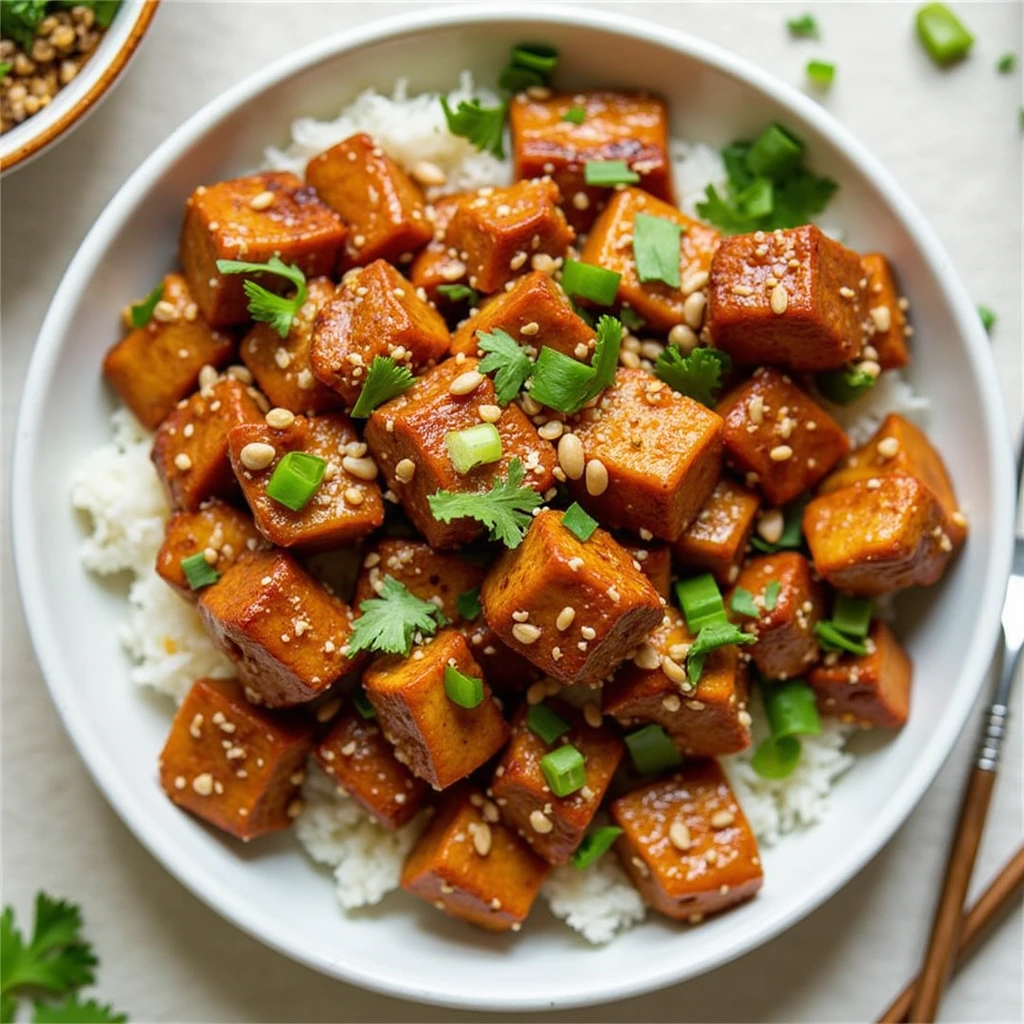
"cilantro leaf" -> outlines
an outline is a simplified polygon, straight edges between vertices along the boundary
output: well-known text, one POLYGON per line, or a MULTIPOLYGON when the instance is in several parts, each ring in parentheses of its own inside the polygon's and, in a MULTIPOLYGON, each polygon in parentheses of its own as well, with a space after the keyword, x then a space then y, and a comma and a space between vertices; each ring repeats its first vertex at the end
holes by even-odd
POLYGON ((472 518, 486 526, 491 540, 499 541, 510 549, 520 544, 532 520, 530 512, 542 503, 542 496, 531 488, 522 486, 525 470, 519 459, 513 459, 509 465, 506 479, 502 481, 496 477, 490 491, 462 493, 439 491, 429 496, 428 501, 431 512, 436 519, 447 523, 460 518, 472 518))
POLYGON ((466 138, 479 150, 491 153, 500 159, 505 158, 503 141, 507 104, 503 102, 496 107, 482 107, 478 98, 460 101, 454 112, 449 105, 446 97, 441 95, 440 99, 449 131, 454 135, 466 138))
POLYGON ((63 1003, 57 1004, 35 1003, 32 1024, 122 1024, 128 1019, 126 1014, 116 1012, 110 1005, 100 1004, 93 999, 81 1003, 76 995, 70 995, 63 1003))
POLYGON ((634 258, 638 279, 644 283, 654 281, 662 282, 674 289, 680 286, 680 241, 683 230, 682 226, 674 221, 637 212, 634 220, 633 243, 634 258))
POLYGON ((463 283, 448 283, 437 286, 436 291, 451 302, 455 303, 465 301, 471 306, 477 305, 481 297, 479 292, 463 283))
POLYGON ((773 611, 777 605, 779 596, 781 591, 781 582, 777 579, 772 579, 767 585, 763 596, 764 606, 766 611, 773 611))
POLYGON ((347 644, 350 655, 364 650, 408 655, 415 635, 431 636, 448 621, 435 603, 417 598, 401 583, 389 575, 384 577, 378 597, 361 601, 359 607, 361 615, 352 622, 352 632, 347 644))
POLYGON ((17 997, 19 988, 43 989, 60 994, 94 981, 93 968, 97 962, 90 945, 80 939, 82 922, 80 911, 76 905, 63 900, 55 900, 40 891, 35 900, 35 921, 31 939, 27 944, 16 925, 13 908, 7 906, 0 917, 0 991, 8 1005, 17 997))
POLYGON ((713 409, 722 385, 721 376, 731 367, 731 358, 721 350, 702 347, 695 348, 688 356, 684 356, 676 346, 668 346, 655 362, 654 373, 658 378, 668 384, 676 391, 713 409))
POLYGON ((13 67, 13 63, 6 61, 0 63, 0 80, 2 80, 9 74, 13 67))
POLYGON ((480 586, 459 594, 456 601, 456 605, 459 615, 467 621, 473 621, 481 615, 482 611, 482 607, 480 601, 480 586))
POLYGON ((224 274, 247 273, 271 273, 285 278, 296 287, 295 295, 289 299, 268 290, 251 279, 246 279, 243 283, 244 291, 249 300, 248 310, 254 320, 267 323, 283 338, 287 338, 291 328, 292 321, 307 300, 307 289, 305 275, 297 265, 286 265, 278 256, 272 256, 267 263, 256 263, 234 260, 217 260, 217 270, 224 274))
POLYGON ((132 325, 135 329, 141 329, 147 326, 152 316, 157 303, 162 300, 164 292, 164 284, 160 283, 157 287, 152 290, 141 302, 130 306, 130 317, 132 325))
POLYGON ((736 587, 730 601, 730 606, 733 611, 748 618, 758 619, 760 616, 760 611, 755 602, 753 596, 749 590, 741 587, 736 587))
POLYGON ((701 677, 707 655, 720 648, 731 645, 747 645, 756 642, 755 636, 745 632, 733 624, 716 622, 705 625, 701 628, 695 640, 688 650, 686 663, 688 677, 692 683, 697 683, 701 677))
POLYGON ((487 374, 497 370, 494 381, 498 403, 504 407, 515 398, 533 369, 533 363, 524 349, 504 330, 496 329, 489 333, 478 331, 479 348, 486 354, 479 364, 479 372, 487 374))
POLYGON ((413 385, 415 379, 412 373, 407 367, 399 365, 390 357, 374 356, 358 399, 351 412, 352 418, 366 418, 380 405, 403 393, 413 385))
POLYGON ((603 314, 597 323, 595 348, 590 367, 548 346, 542 348, 537 360, 529 393, 538 403, 567 414, 572 414, 598 395, 613 382, 617 366, 622 337, 622 323, 613 317, 603 314))
POLYGON ((0 5, 0 35, 12 40, 27 52, 31 50, 40 23, 45 15, 46 0, 4 0, 0 5))

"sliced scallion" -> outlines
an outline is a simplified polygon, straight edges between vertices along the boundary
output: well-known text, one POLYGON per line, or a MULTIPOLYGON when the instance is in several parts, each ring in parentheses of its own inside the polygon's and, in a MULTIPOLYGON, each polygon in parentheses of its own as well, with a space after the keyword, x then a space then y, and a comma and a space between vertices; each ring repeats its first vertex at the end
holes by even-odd
POLYGON ((353 704, 362 718, 369 720, 376 718, 376 712, 373 706, 368 699, 364 690, 361 686, 352 692, 352 698, 353 704))
POLYGON ((1010 51, 1000 56, 997 62, 996 67, 997 71, 1004 74, 1012 72, 1016 65, 1016 55, 1010 51))
POLYGON ((677 600, 684 614, 690 632, 696 635, 704 625, 728 622, 723 600, 717 582, 709 572, 701 575, 678 581, 675 586, 677 600))
POLYGON ((983 305, 978 305, 977 310, 983 326, 986 332, 991 334, 997 321, 997 317, 994 311, 990 308, 983 305))
POLYGON ((786 778, 799 763, 801 752, 799 736, 820 734, 821 724, 813 691, 802 679, 765 683, 760 689, 771 733, 758 747, 751 759, 751 765, 757 774, 770 779, 786 778))
POLYGON ((550 744, 562 735, 570 730, 570 724, 545 703, 542 702, 529 707, 526 718, 528 728, 544 742, 550 744))
POLYGON ((586 783, 585 760, 580 751, 571 744, 565 744, 546 754, 540 761, 540 767, 551 790, 557 797, 565 797, 582 788, 586 783))
POLYGON ((587 161, 584 166, 584 180, 587 185, 596 186, 613 186, 621 184, 633 184, 640 181, 640 175, 631 169, 626 161, 616 160, 607 161, 587 161))
POLYGON ((919 8, 916 17, 916 28, 919 39, 932 60, 941 65, 949 65, 964 58, 969 52, 974 42, 974 38, 953 11, 941 3, 931 3, 919 8))
POLYGON ((563 514, 562 525, 582 542, 588 541, 598 527, 598 522, 589 515, 578 503, 574 502, 563 514))
POLYGON ((836 66, 832 63, 815 60, 811 60, 806 66, 806 73, 809 80, 816 86, 820 88, 828 88, 832 83, 835 76, 836 66))
POLYGON ((831 621, 833 626, 842 633, 848 636, 863 638, 867 636, 869 630, 873 608, 873 603, 871 599, 840 594, 836 598, 833 608, 831 621))
POLYGON ((468 709, 473 709, 480 705, 484 698, 483 680, 464 674, 453 666, 445 665, 444 684, 446 694, 451 701, 461 707, 468 709))
POLYGON ((616 826, 601 826, 586 834, 573 856, 571 864, 578 869, 584 869, 604 855, 611 847, 623 830, 616 826))
POLYGON ((560 120, 578 125, 584 122, 586 115, 586 108, 582 106, 572 106, 562 116, 560 120))
POLYGON ((815 624, 814 632, 818 639, 820 644, 825 650, 837 652, 842 651, 859 656, 867 655, 867 648, 864 643, 841 632, 830 621, 820 621, 815 624))
POLYGON ((683 757, 662 726, 652 723, 626 735, 624 738, 633 763, 637 770, 643 774, 654 774, 668 768, 681 765, 683 757))
POLYGON ((146 327, 152 317, 153 312, 157 304, 163 298, 164 290, 164 284, 160 283, 139 303, 130 306, 130 317, 132 325, 135 329, 141 329, 146 327))
POLYGON ((503 453, 501 437, 494 423, 481 423, 462 430, 450 432, 446 435, 446 443, 451 460, 457 472, 465 475, 475 467, 500 461, 503 453))
POLYGON ((326 467, 326 460, 318 456, 303 452, 293 452, 285 453, 275 468, 266 488, 266 492, 269 497, 293 511, 301 511, 309 502, 321 484, 326 467))
POLYGON ((187 557, 181 560, 180 565, 191 590, 198 590, 217 582, 221 574, 207 562, 204 554, 200 552, 187 557))
POLYGON ((609 306, 615 301, 621 276, 619 273, 594 265, 566 259, 562 272, 561 285, 568 295, 588 299, 599 305, 609 306))

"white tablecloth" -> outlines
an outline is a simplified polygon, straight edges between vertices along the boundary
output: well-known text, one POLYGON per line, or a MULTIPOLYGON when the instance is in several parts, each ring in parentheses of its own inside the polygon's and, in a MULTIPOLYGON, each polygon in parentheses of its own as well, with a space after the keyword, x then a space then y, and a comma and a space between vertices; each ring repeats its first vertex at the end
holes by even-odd
MULTIPOLYGON (((3 559, 3 897, 25 915, 38 887, 82 902, 89 934, 101 956, 99 993, 141 1021, 480 1020, 480 1016, 415 1006, 350 988, 290 963, 233 929, 166 875, 125 830, 91 782, 59 724, 25 634, 8 556, 3 559)), ((972 60, 946 73, 932 67, 912 38, 913 4, 727 4, 607 4, 724 44, 794 84, 802 81, 804 63, 813 55, 836 61, 839 75, 824 104, 887 163, 936 228, 973 295, 1000 315, 993 344, 1013 424, 1021 423, 1021 187, 1020 74, 997 75, 994 60, 1007 49, 1021 53, 1021 5, 1011 2, 958 5, 978 39, 972 60), (825 31, 821 43, 791 41, 783 21, 811 6, 825 31)), ((99 211, 138 163, 182 120, 220 91, 281 54, 337 30, 418 5, 381 3, 198 3, 164 0, 150 37, 113 96, 75 135, 2 183, 2 257, 4 484, 22 382, 36 332, 64 267, 99 211)), ((810 1021, 871 1019, 910 975, 920 953, 964 771, 977 733, 973 722, 937 782, 890 846, 839 895, 770 945, 687 985, 623 1003, 547 1016, 564 1021, 810 1021)), ((1015 1021, 1022 1018, 1022 934, 1020 913, 1001 926, 951 988, 942 1011, 948 1020, 1015 1021)), ((1021 841, 1021 731, 1014 722, 976 876, 985 881, 1021 841)))

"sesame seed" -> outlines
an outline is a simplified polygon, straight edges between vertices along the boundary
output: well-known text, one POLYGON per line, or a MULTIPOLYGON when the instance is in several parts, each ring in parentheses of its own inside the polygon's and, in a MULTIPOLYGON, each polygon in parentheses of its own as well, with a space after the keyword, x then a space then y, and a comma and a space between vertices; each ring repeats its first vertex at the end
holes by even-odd
POLYGON ((767 542, 771 544, 777 543, 781 537, 784 527, 784 518, 780 510, 771 509, 762 513, 759 517, 757 527, 758 534, 767 542))
POLYGON ((276 450, 272 445, 261 442, 251 442, 243 447, 239 454, 240 461, 245 468, 252 471, 257 471, 267 468, 276 456, 276 450))
POLYGON ((634 664, 643 670, 652 671, 658 668, 661 662, 661 657, 656 649, 649 642, 642 643, 633 659, 634 664))
POLYGON ((560 631, 564 631, 569 628, 574 620, 576 613, 575 609, 571 606, 565 606, 559 613, 556 619, 556 628, 560 631))
POLYGON ((285 429, 291 426, 295 420, 295 415, 290 410, 280 407, 276 407, 269 410, 265 416, 265 421, 267 425, 274 429, 285 429))
POLYGON ((543 701, 546 695, 543 681, 537 681, 528 688, 526 695, 527 703, 531 705, 536 705, 543 701))
POLYGON ((517 271, 526 263, 529 256, 525 251, 520 250, 515 253, 509 262, 510 270, 517 271))
POLYGON ((554 258, 547 254, 543 253, 535 253, 531 259, 531 269, 550 275, 557 269, 557 264, 554 258))
POLYGON ((583 626, 580 631, 585 640, 592 640, 596 638, 596 632, 593 627, 587 626, 583 626))
POLYGON ((783 462, 793 457, 793 449, 788 445, 779 445, 772 448, 769 453, 769 458, 775 462, 783 462))
POLYGON ((349 474, 363 480, 370 481, 375 479, 378 474, 378 467, 372 458, 364 457, 345 456, 342 461, 342 467, 349 474))
POLYGON ((753 294, 754 290, 748 286, 740 284, 733 285, 731 290, 733 294, 740 296, 749 296, 753 294))
POLYGON ((174 466, 180 471, 184 472, 189 470, 192 466, 192 460, 187 454, 182 452, 176 455, 174 459, 174 466))
POLYGON ((876 330, 883 333, 890 330, 892 321, 891 315, 891 311, 888 305, 880 305, 870 309, 869 314, 874 324, 876 330))
POLYGON ((357 506, 363 503, 365 497, 363 491, 359 487, 350 486, 344 492, 344 498, 347 503, 357 506))
POLYGON ((876 449, 878 453, 882 458, 887 460, 893 458, 899 453, 900 447, 899 440, 893 436, 889 436, 878 442, 876 449))
POLYGON ((593 496, 598 496, 604 493, 609 485, 608 471, 603 463, 598 459, 591 459, 586 463, 585 474, 586 491, 593 496))
POLYGON ((710 823, 713 829, 718 830, 731 826, 735 821, 735 813, 730 810, 724 809, 715 812, 710 819, 710 823))
POLYGON ((556 440, 562 435, 564 428, 564 424, 558 420, 549 420, 538 429, 538 433, 541 438, 545 440, 552 441, 556 440))
POLYGON ((584 476, 585 468, 585 457, 582 443, 576 435, 571 433, 566 433, 560 437, 557 449, 558 462, 567 477, 571 480, 577 480, 584 476))
POLYGON ((490 826, 485 822, 473 823, 470 827, 474 847, 480 856, 487 856, 491 850, 492 842, 492 834, 490 826))
POLYGON ((540 834, 545 834, 551 832, 553 828, 553 823, 539 810, 533 810, 528 818, 532 829, 540 834))
POLYGON ((303 801, 297 797, 289 803, 286 808, 286 816, 292 819, 297 818, 303 809, 304 805, 303 801))
POLYGON ((214 781, 212 775, 208 773, 202 773, 194 777, 192 781, 192 790, 199 795, 207 796, 213 792, 214 786, 214 781))
POLYGON ((450 283, 458 280, 465 276, 467 269, 466 265, 462 262, 458 260, 449 260, 440 270, 439 274, 445 281, 450 283))
POLYGON ((436 164, 427 160, 417 160, 410 169, 410 175, 420 184, 426 186, 437 186, 444 185, 447 180, 445 172, 436 164))
POLYGON ((773 313, 780 316, 786 312, 788 305, 788 292, 786 288, 783 284, 779 283, 772 289, 770 296, 770 305, 773 313))
POLYGON ((275 203, 275 193, 269 190, 264 190, 252 197, 248 203, 253 210, 262 211, 267 209, 275 203))
POLYGON ((681 851, 685 851, 689 849, 691 844, 691 838, 689 830, 685 823, 680 820, 674 820, 669 829, 669 840, 674 847, 681 851))
POLYGON ((467 371, 456 377, 449 385, 449 393, 460 396, 468 394, 475 390, 484 380, 483 375, 476 371, 467 371))
POLYGON ((672 658, 664 655, 661 660, 661 665, 663 673, 673 682, 680 684, 685 683, 688 677, 684 668, 672 658))
POLYGON ((856 296, 856 292, 852 289, 846 286, 839 287, 839 292, 840 296, 846 299, 851 299, 856 296))
POLYGON ((520 328, 519 333, 523 336, 531 337, 536 335, 539 331, 539 325, 536 321, 532 321, 525 324, 520 328))
POLYGON ((478 416, 483 422, 496 423, 500 418, 502 414, 502 410, 499 406, 492 404, 484 404, 479 407, 477 411, 478 416))
POLYGON ((587 725, 593 728, 599 728, 603 722, 603 716, 599 706, 593 702, 589 702, 583 705, 583 715, 587 725))
POLYGON ((530 645, 536 642, 539 638, 541 634, 540 628, 530 623, 521 622, 514 625, 512 631, 512 635, 516 640, 525 645, 530 645))
POLYGON ((412 481, 414 477, 416 469, 416 465, 410 458, 404 458, 396 464, 394 472, 397 479, 402 483, 408 483, 412 481))
POLYGON ((662 706, 668 711, 672 713, 679 711, 681 707, 681 700, 676 694, 667 694, 662 700, 662 706))

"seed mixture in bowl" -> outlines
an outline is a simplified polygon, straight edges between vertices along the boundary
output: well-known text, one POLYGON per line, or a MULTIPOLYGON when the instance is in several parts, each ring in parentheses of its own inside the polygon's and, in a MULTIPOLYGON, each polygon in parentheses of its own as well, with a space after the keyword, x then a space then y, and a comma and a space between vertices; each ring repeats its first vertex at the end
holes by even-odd
POLYGON ((6 132, 49 105, 59 91, 72 81, 95 50, 117 11, 119 0, 88 0, 72 3, 59 0, 6 0, 0 7, 0 133, 6 132))
POLYGON ((837 186, 806 168, 802 143, 780 125, 716 154, 669 139, 666 104, 635 92, 552 90, 555 53, 518 47, 494 94, 464 86, 445 98, 365 93, 334 122, 296 121, 293 147, 269 153, 270 168, 242 178, 200 184, 187 201, 176 270, 125 314, 131 329, 106 356, 104 373, 122 401, 114 445, 95 453, 76 480, 73 499, 95 522, 83 557, 96 572, 134 572, 125 640, 139 681, 171 693, 180 704, 159 762, 159 782, 173 803, 246 842, 292 826, 311 858, 332 868, 346 909, 374 903, 396 887, 489 930, 519 931, 538 895, 590 941, 605 942, 652 910, 691 924, 752 898, 764 882, 758 844, 819 819, 832 781, 853 762, 844 740, 855 727, 898 729, 908 717, 912 664, 877 604, 894 591, 937 582, 967 533, 940 456, 905 412, 915 401, 898 373, 909 359, 907 309, 885 256, 855 253, 811 224, 837 186))

